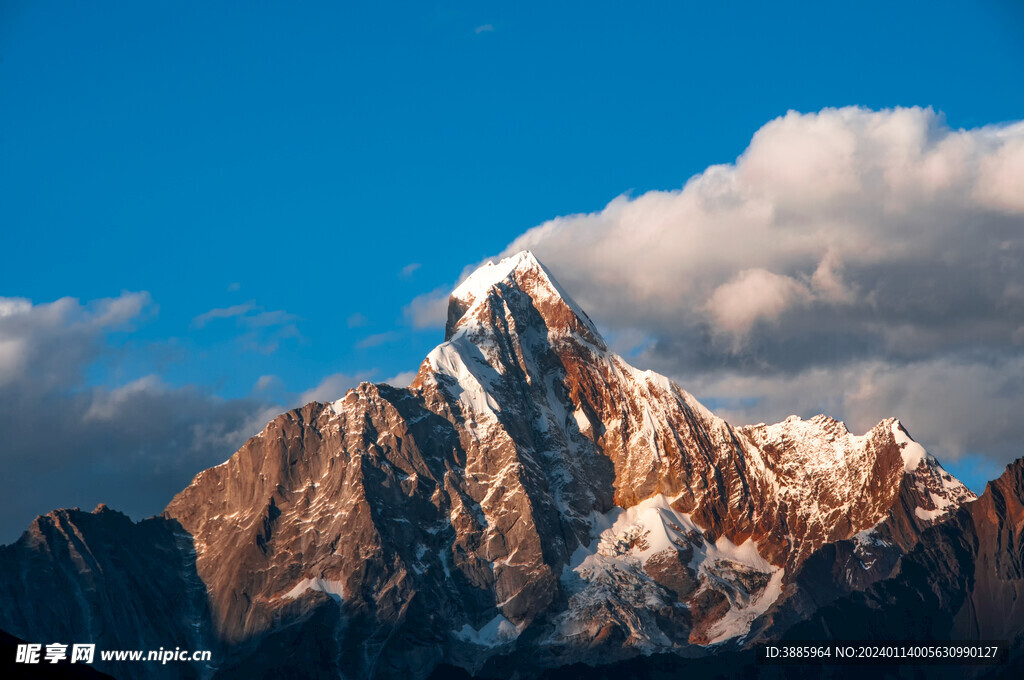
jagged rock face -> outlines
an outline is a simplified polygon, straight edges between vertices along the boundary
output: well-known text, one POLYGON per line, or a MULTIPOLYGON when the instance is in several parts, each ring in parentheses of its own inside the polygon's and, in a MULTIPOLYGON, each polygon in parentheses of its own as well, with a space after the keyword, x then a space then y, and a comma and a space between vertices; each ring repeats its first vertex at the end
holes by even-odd
POLYGON ((912 439, 897 419, 884 420, 863 436, 853 436, 843 424, 821 414, 806 422, 795 417, 771 426, 760 425, 742 428, 761 454, 766 477, 776 492, 767 498, 758 533, 771 537, 769 550, 783 549, 787 534, 795 539, 791 552, 784 555, 789 567, 795 567, 822 545, 848 538, 885 520, 887 536, 905 550, 913 546, 922 530, 975 496, 945 470, 912 439))
MULTIPOLYGON (((57 510, 37 518, 17 542, 0 548, 0 600, 3 604, 3 630, 31 643, 96 643, 98 649, 160 649, 219 650, 219 644, 212 633, 205 588, 197 575, 190 540, 177 523, 156 517, 136 524, 124 515, 101 505, 92 513, 76 510, 57 510)), ((193 678, 210 674, 202 665, 176 664, 169 666, 115 663, 104 666, 96 654, 97 667, 121 677, 193 678)))
MULTIPOLYGON (((344 609, 346 616, 328 642, 337 647, 338 665, 370 673, 381 659, 412 658, 427 665, 440 654, 446 636, 434 634, 436 619, 448 624, 493 604, 477 593, 485 577, 473 537, 480 523, 455 471, 465 456, 451 424, 428 412, 406 391, 366 384, 330 406, 314 404, 280 416, 224 465, 205 471, 167 507, 167 515, 176 517, 195 538, 198 569, 207 585, 220 636, 234 643, 253 642, 282 623, 300 622, 319 608, 344 609), (346 636, 343 627, 356 631, 346 636)), ((509 532, 529 530, 526 524, 509 532)))
POLYGON ((1019 677, 1024 668, 1024 614, 1019 595, 1024 587, 1024 549, 1024 459, 1017 459, 998 480, 990 482, 980 499, 956 509, 943 521, 924 530, 914 548, 899 557, 892 573, 861 591, 830 600, 788 628, 785 635, 793 639, 836 639, 1009 641, 1011 652, 1010 662, 1003 667, 967 666, 931 669, 930 677, 1019 677))
POLYGON ((983 495, 968 508, 977 545, 973 571, 973 588, 955 620, 955 631, 971 639, 996 639, 1011 640, 1019 647, 1024 646, 1024 460, 1019 459, 1010 465, 999 479, 989 483, 983 495))
POLYGON ((329 405, 313 403, 279 416, 224 464, 200 473, 163 513, 192 540, 196 572, 207 590, 212 631, 224 644, 217 677, 247 677, 288 649, 322 677, 425 677, 439 661, 477 670, 502 659, 526 672, 582 661, 595 664, 661 650, 700 656, 707 645, 774 633, 825 605, 819 590, 845 595, 883 579, 922 532, 974 497, 890 419, 860 437, 825 416, 736 429, 663 375, 636 370, 609 349, 592 323, 529 252, 479 269, 451 295, 445 341, 427 356, 409 390, 365 383, 329 405))
POLYGON ((544 640, 532 661, 541 665, 581 659, 595 661, 734 638, 778 599, 786 576, 821 545, 850 537, 885 520, 900 525, 900 545, 911 544, 916 531, 972 496, 921 451, 912 467, 905 449, 916 446, 896 421, 885 421, 863 437, 853 437, 842 424, 825 417, 734 430, 666 377, 636 370, 610 351, 593 324, 528 252, 479 270, 452 294, 445 342, 429 354, 408 391, 365 384, 330 405, 311 404, 279 417, 226 463, 202 473, 166 509, 195 539, 198 572, 207 585, 218 633, 242 647, 324 606, 343 610, 335 636, 343 663, 366 674, 391 675, 444 659, 475 669, 489 656, 525 646, 519 636, 544 640))

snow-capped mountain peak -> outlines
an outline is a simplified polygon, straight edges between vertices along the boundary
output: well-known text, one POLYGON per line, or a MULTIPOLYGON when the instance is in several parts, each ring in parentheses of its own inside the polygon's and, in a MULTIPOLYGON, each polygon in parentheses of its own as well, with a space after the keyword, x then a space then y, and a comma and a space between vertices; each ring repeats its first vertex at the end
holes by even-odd
POLYGON ((603 350, 606 346, 590 318, 565 291, 552 274, 528 251, 522 251, 496 262, 489 261, 480 267, 455 288, 449 298, 446 340, 450 340, 460 330, 479 330, 500 321, 503 316, 515 315, 520 322, 525 321, 531 316, 526 307, 531 307, 550 333, 576 333, 603 350))
POLYGON ((409 389, 363 383, 329 405, 313 402, 278 416, 223 464, 200 473, 166 508, 161 538, 195 567, 179 586, 190 594, 201 588, 208 604, 201 633, 222 643, 227 670, 246 677, 281 640, 310 639, 312 656, 335 659, 347 678, 423 678, 440 660, 477 671, 494 654, 508 655, 534 670, 576 662, 603 663, 653 652, 704 653, 710 645, 737 644, 769 626, 777 612, 802 599, 803 568, 817 556, 831 592, 865 587, 881 577, 930 528, 973 497, 891 419, 858 436, 827 415, 734 429, 666 376, 633 367, 607 347, 592 322, 532 253, 523 252, 477 269, 450 296, 445 340, 427 355, 409 389))

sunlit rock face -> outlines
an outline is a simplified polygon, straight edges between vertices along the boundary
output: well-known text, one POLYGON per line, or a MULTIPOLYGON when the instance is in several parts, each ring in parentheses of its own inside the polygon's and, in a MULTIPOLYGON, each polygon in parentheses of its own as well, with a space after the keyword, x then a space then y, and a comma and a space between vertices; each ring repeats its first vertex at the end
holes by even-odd
MULTIPOLYGON (((500 666, 531 672, 577 662, 596 664, 661 652, 698 656, 776 634, 834 599, 886 579, 922 534, 974 498, 890 418, 860 437, 826 416, 736 428, 717 417, 667 377, 634 368, 610 350, 593 323, 530 252, 479 268, 451 294, 444 342, 427 355, 409 389, 364 383, 331 404, 311 403, 277 417, 223 464, 202 472, 169 504, 160 522, 172 523, 207 597, 200 627, 222 651, 204 674, 237 677, 286 662, 310 669, 304 676, 425 678, 440 662, 479 673, 500 666)), ((77 563, 69 542, 30 536, 14 546, 11 559, 77 563)), ((22 635, 46 624, 21 622, 10 632, 22 635)), ((18 576, 8 569, 2 587, 15 587, 18 576)))

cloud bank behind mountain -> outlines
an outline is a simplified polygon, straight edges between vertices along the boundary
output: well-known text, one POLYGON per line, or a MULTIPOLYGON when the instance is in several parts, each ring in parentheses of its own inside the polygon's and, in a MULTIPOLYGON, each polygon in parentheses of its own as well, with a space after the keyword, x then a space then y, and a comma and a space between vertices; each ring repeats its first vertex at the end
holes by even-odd
MULTIPOLYGON (((634 362, 667 373, 736 423, 773 421, 794 413, 811 414, 823 411, 847 419, 852 429, 863 431, 885 416, 899 415, 923 442, 948 460, 977 453, 1002 462, 1022 454, 1024 397, 1024 122, 962 130, 948 128, 942 115, 924 107, 875 111, 851 107, 806 114, 791 112, 762 126, 735 163, 710 166, 678 190, 619 196, 598 212, 557 217, 523 233, 499 255, 532 249, 634 362)), ((413 301, 406 313, 418 322, 441 296, 428 294, 413 301)))

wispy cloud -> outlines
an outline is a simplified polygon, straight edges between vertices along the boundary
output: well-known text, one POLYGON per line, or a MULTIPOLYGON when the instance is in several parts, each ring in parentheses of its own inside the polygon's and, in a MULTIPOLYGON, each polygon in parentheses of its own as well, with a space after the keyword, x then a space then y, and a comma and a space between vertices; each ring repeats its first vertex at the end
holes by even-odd
POLYGON ((392 331, 388 331, 368 336, 359 341, 356 345, 357 348, 369 348, 396 341, 400 337, 399 333, 392 331))
POLYGON ((56 507, 92 507, 102 500, 137 517, 154 514, 200 470, 223 461, 281 409, 261 399, 220 399, 194 386, 174 387, 155 375, 147 375, 113 387, 89 385, 85 374, 97 361, 114 362, 111 373, 116 373, 120 355, 112 350, 111 334, 124 332, 154 313, 155 306, 147 293, 124 293, 120 297, 86 303, 70 298, 38 304, 22 299, 0 298, 0 447, 8 489, 0 500, 0 544, 12 540, 37 515, 56 507))
POLYGON ((253 387, 253 393, 259 393, 277 390, 283 388, 284 384, 280 377, 276 375, 268 374, 259 377, 253 387))
POLYGON ((287 325, 302 319, 298 316, 281 310, 275 310, 273 311, 261 311, 250 316, 242 317, 242 322, 247 326, 253 328, 287 325))
POLYGON ((198 329, 204 328, 210 321, 220 320, 244 316, 256 308, 255 303, 251 301, 246 303, 223 308, 214 308, 197 316, 192 319, 191 326, 198 329))
POLYGON ((192 319, 191 328, 200 330, 217 321, 233 319, 238 327, 248 329, 237 340, 244 349, 266 354, 276 351, 283 340, 303 338, 296 323, 302 320, 299 316, 280 310, 267 310, 252 301, 223 308, 212 309, 192 319))
POLYGON ((404 309, 403 312, 407 320, 416 328, 425 328, 444 327, 447 316, 447 308, 450 291, 449 287, 441 287, 415 297, 404 309))
POLYGON ((83 304, 77 299, 66 297, 53 302, 35 305, 28 299, 0 297, 0 389, 7 387, 23 394, 27 403, 31 397, 81 380, 83 368, 100 354, 105 335, 114 331, 130 329, 135 322, 154 312, 155 306, 147 292, 136 292, 83 304))
POLYGON ((404 371, 382 381, 382 382, 395 387, 403 388, 408 387, 417 374, 417 371, 404 371))
POLYGON ((409 278, 421 267, 420 263, 413 262, 404 266, 400 271, 400 277, 407 279, 409 278))
POLYGON ((342 397, 347 391, 361 382, 370 379, 375 371, 364 371, 352 374, 346 373, 336 373, 326 376, 314 387, 301 393, 296 403, 297 406, 316 401, 324 403, 334 401, 342 397))
POLYGON ((349 329, 363 327, 369 324, 369 319, 363 314, 358 312, 349 316, 346 321, 347 326, 349 329))
POLYGON ((483 33, 487 33, 494 32, 495 28, 493 24, 488 23, 475 27, 474 33, 478 35, 483 33))

